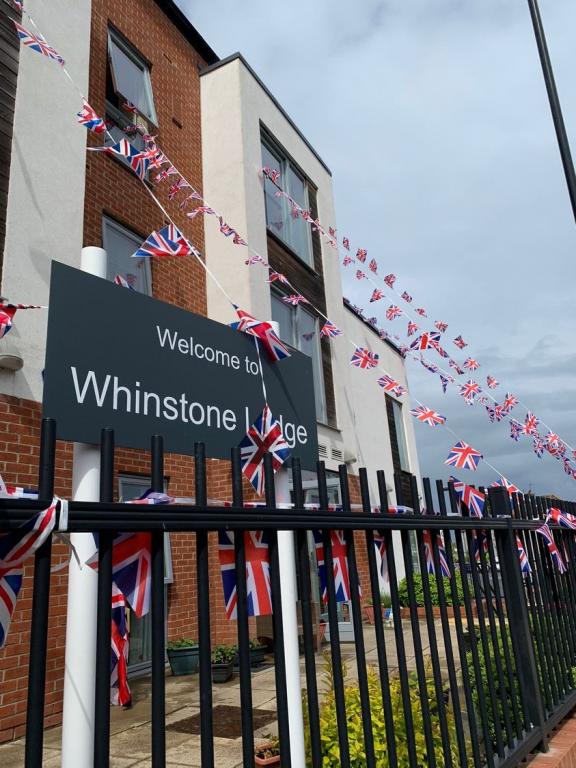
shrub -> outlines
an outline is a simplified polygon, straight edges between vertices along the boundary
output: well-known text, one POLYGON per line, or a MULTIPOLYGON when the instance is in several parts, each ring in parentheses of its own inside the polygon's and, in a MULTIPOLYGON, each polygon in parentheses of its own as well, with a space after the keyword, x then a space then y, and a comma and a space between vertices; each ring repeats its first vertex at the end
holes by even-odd
MULTIPOLYGON (((322 768, 341 768, 340 755, 332 670, 329 651, 324 653, 325 665, 324 678, 327 688, 319 705, 322 757, 322 768)), ((351 768, 364 768, 366 762, 362 715, 359 688, 357 681, 346 684, 347 668, 343 663, 342 673, 345 684, 345 700, 351 768)), ((368 681, 376 763, 381 768, 389 768, 388 751, 381 689, 379 675, 373 667, 367 666, 368 681)), ((409 766, 408 750, 406 738, 406 728, 399 677, 390 678, 390 688, 398 761, 398 765, 402 768, 409 766)), ((418 765, 427 766, 429 762, 423 727, 423 721, 417 677, 413 672, 409 677, 409 688, 418 765)), ((436 762, 440 766, 445 764, 440 728, 440 723, 433 679, 427 674, 427 687, 436 762)), ((459 763, 456 741, 454 717, 451 708, 447 704, 446 712, 450 737, 452 761, 455 766, 459 763)), ((306 721, 306 741, 307 765, 311 766, 311 751, 309 727, 306 721)), ((307 707, 305 702, 304 710, 307 721, 307 707)))
POLYGON ((171 640, 167 645, 167 650, 176 650, 186 648, 196 647, 198 644, 196 640, 188 638, 179 638, 181 639, 171 640))
POLYGON ((235 646, 222 644, 215 646, 212 652, 212 664, 227 664, 235 660, 237 652, 235 646))
MULTIPOLYGON (((416 604, 419 608, 425 606, 422 578, 421 574, 413 573, 413 578, 416 604)), ((439 606, 438 588, 435 575, 429 576, 430 595, 432 606, 439 606)), ((409 605, 407 582, 405 578, 399 582, 398 589, 401 606, 408 607, 409 605)), ((446 605, 451 606, 453 605, 450 583, 450 579, 443 577, 446 605)), ((463 597, 462 577, 459 571, 456 574, 456 581, 459 605, 463 605, 463 597)))

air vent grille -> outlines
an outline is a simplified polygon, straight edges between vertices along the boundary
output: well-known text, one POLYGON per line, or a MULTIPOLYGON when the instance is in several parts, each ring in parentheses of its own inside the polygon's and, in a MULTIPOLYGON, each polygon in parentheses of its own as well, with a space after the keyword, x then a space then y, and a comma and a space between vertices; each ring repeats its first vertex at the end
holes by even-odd
POLYGON ((343 461, 343 452, 341 449, 333 448, 332 447, 331 452, 332 459, 339 461, 343 461))
POLYGON ((320 457, 324 457, 326 458, 328 457, 328 453, 327 446, 325 445, 319 444, 318 447, 318 453, 320 457))

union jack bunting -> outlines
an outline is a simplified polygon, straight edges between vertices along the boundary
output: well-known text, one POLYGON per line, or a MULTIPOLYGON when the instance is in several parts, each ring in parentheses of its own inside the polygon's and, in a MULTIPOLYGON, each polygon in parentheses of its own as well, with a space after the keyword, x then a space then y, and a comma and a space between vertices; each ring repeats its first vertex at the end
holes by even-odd
MULTIPOLYGON (((245 531, 244 540, 246 567, 247 611, 249 616, 272 615, 269 549, 267 531, 245 531)), ((218 549, 227 619, 232 620, 237 619, 237 576, 235 564, 235 532, 219 530, 218 535, 219 542, 218 549)))
POLYGON ((183 210, 190 202, 195 200, 202 201, 202 196, 196 191, 194 190, 189 194, 181 201, 179 205, 179 209, 183 210))
POLYGON ((538 436, 534 437, 533 444, 533 451, 538 458, 542 458, 544 453, 545 447, 543 440, 538 436))
POLYGON ((137 114, 138 113, 138 109, 133 103, 128 100, 125 100, 122 106, 124 110, 129 112, 133 114, 137 114))
POLYGON ((481 389, 478 383, 472 380, 470 380, 464 384, 460 386, 460 394, 465 400, 468 404, 472 404, 476 395, 480 393, 481 389))
POLYGON ((225 222, 222 217, 218 217, 219 221, 219 231, 227 237, 232 236, 237 234, 235 230, 225 222))
POLYGON ((401 294, 401 298, 408 303, 411 303, 412 301, 412 296, 411 296, 406 292, 408 291, 405 291, 401 294))
POLYGON ((43 308, 43 307, 35 305, 16 304, 8 303, 0 303, 0 339, 4 337, 11 329, 13 325, 13 321, 15 314, 18 309, 32 309, 43 308))
POLYGON ((506 413, 501 405, 495 405, 494 408, 494 415, 496 422, 498 422, 502 421, 506 414, 506 413))
POLYGON ((270 283, 278 282, 282 284, 288 284, 289 282, 287 278, 281 273, 274 271, 270 271, 269 276, 267 279, 267 282, 270 283))
POLYGON ((445 394, 447 390, 447 386, 449 382, 450 384, 450 379, 441 373, 439 373, 439 377, 441 382, 443 393, 445 394))
POLYGON ((459 349, 463 349, 464 347, 468 346, 466 342, 463 340, 462 336, 458 335, 453 341, 453 342, 459 349))
POLYGON ((342 335, 343 332, 333 323, 327 319, 320 331, 320 337, 334 337, 342 335))
POLYGON ((367 255, 367 250, 365 249, 361 249, 359 248, 356 253, 356 257, 359 261, 363 263, 366 261, 367 255))
POLYGON ((469 357, 464 361, 463 366, 466 369, 472 371, 476 371, 480 366, 480 364, 473 358, 469 357))
MULTIPOLYGON (((118 534, 114 537, 112 559, 112 572, 113 582, 124 597, 137 617, 140 618, 148 613, 150 609, 151 581, 151 533, 124 533, 118 534)), ((97 570, 98 566, 98 551, 87 561, 87 565, 97 570)))
POLYGON ((489 375, 486 377, 487 385, 490 389, 492 389, 496 388, 499 384, 499 382, 492 376, 489 375))
POLYGON ((443 333, 447 330, 448 326, 448 324, 441 321, 435 321, 434 324, 438 331, 442 332, 443 333))
MULTIPOLYGON (((427 572, 432 575, 435 573, 432 538, 432 533, 428 530, 423 530, 422 535, 427 572)), ((442 576, 449 578, 451 573, 447 562, 443 536, 440 532, 436 532, 436 543, 442 576)))
POLYGON ((288 458, 290 450, 284 438, 280 425, 274 418, 268 405, 265 405, 262 412, 251 426, 239 445, 240 450, 242 471, 255 489, 258 495, 262 495, 264 490, 264 457, 267 453, 271 454, 273 471, 276 472, 288 458))
POLYGON ((423 351, 429 348, 436 348, 440 341, 440 334, 435 332, 425 332, 415 339, 410 346, 411 349, 423 351))
POLYGON ((384 294, 382 290, 378 288, 375 288, 370 299, 370 303, 377 301, 383 298, 384 294))
POLYGON ((307 299, 303 296, 299 294, 290 294, 292 295, 283 296, 282 301, 287 304, 294 306, 296 306, 302 303, 309 303, 307 299))
POLYGON ((378 384, 386 391, 393 392, 396 388, 400 386, 398 382, 388 375, 386 374, 378 379, 378 384))
POLYGON ((417 420, 426 424, 432 427, 445 424, 446 418, 435 411, 424 406, 421 405, 409 411, 417 420))
POLYGON ((465 372, 462 368, 461 369, 455 360, 449 359, 448 365, 455 370, 458 375, 463 375, 465 372))
POLYGON ((391 321, 403 315, 403 311, 399 307, 395 305, 390 305, 386 310, 385 315, 387 320, 391 321))
POLYGON ((183 257, 192 253, 190 246, 184 237, 174 225, 170 224, 158 231, 154 231, 133 255, 133 258, 144 257, 167 257, 174 256, 183 257))
POLYGON ((433 344, 433 346, 441 357, 445 358, 449 357, 448 353, 438 344, 433 344))
MULTIPOLYGON (((344 531, 338 530, 330 530, 330 537, 332 552, 334 585, 336 596, 336 602, 348 602, 350 598, 350 583, 348 565, 348 549, 344 531)), ((322 531, 313 530, 322 598, 324 603, 328 603, 327 579, 322 531)))
POLYGON ((493 423, 495 419, 495 411, 493 407, 489 405, 486 405, 485 407, 490 421, 493 423))
MULTIPOLYGON (((130 283, 123 275, 117 274, 114 279, 114 283, 119 286, 130 289, 130 290, 134 290, 134 286, 130 284, 130 283)), ((131 277, 135 277, 133 274, 131 277)))
POLYGON ((380 575, 382 580, 387 583, 389 582, 389 577, 387 556, 386 539, 380 533, 375 531, 373 534, 373 539, 376 550, 380 558, 380 575))
POLYGON ((539 419, 531 412, 529 411, 526 416, 525 421, 522 428, 523 434, 530 435, 537 434, 537 428, 539 423, 539 419))
POLYGON ((176 195, 177 195, 179 191, 186 188, 190 188, 191 186, 182 176, 168 189, 168 200, 173 200, 176 195))
POLYGON ((248 313, 235 306, 239 321, 231 324, 231 327, 237 330, 254 336, 258 338, 267 352, 270 360, 276 362, 290 356, 289 350, 280 339, 270 322, 258 320, 248 313))
POLYGON ((423 317, 428 317, 424 308, 416 308, 415 311, 418 314, 423 317))
POLYGON ((423 367, 431 373, 436 374, 439 370, 437 366, 431 363, 430 363, 420 354, 419 360, 423 367))
POLYGON ((243 246, 247 246, 248 244, 235 230, 233 233, 233 241, 232 239, 233 244, 243 246))
POLYGON ((519 488, 512 483, 503 476, 501 476, 500 480, 496 481, 491 484, 492 487, 503 487, 507 490, 509 495, 512 495, 520 492, 519 488))
POLYGON ((516 544, 522 573, 526 574, 530 574, 532 571, 524 545, 519 535, 517 533, 516 538, 516 544))
POLYGON ((480 518, 484 516, 485 494, 469 485, 456 479, 454 476, 449 479, 453 484, 454 490, 458 497, 460 503, 464 504, 467 508, 470 516, 480 518))
POLYGON ((547 523, 551 521, 554 523, 571 530, 576 530, 576 517, 557 508, 548 508, 546 522, 547 523))
POLYGON ((462 441, 458 441, 451 449, 447 458, 444 463, 449 466, 457 468, 466 468, 475 471, 483 455, 462 441))
POLYGON ((117 143, 101 147, 89 147, 89 151, 103 152, 112 156, 116 156, 122 158, 141 180, 145 180, 146 175, 149 169, 151 162, 158 152, 153 148, 140 150, 132 144, 126 139, 122 139, 117 143))
MULTIPOLYGON (((178 170, 174 166, 170 164, 168 168, 161 171, 154 177, 154 182, 159 183, 167 178, 172 175, 178 175, 178 170)), ((163 162, 168 162, 167 158, 162 154, 163 162)), ((156 157, 157 162, 160 158, 156 157)))
POLYGON ((23 4, 22 0, 13 0, 13 2, 17 9, 21 11, 23 10, 23 4))
POLYGON ((126 602, 123 595, 113 582, 112 591, 111 654, 110 695, 110 703, 115 706, 128 706, 131 701, 131 695, 128 683, 127 668, 129 653, 129 637, 126 616, 126 602))
POLYGON ((271 169, 268 167, 262 167, 262 173, 270 179, 274 184, 278 184, 280 180, 281 175, 279 170, 275 169, 271 169))
POLYGON ((377 263, 375 259, 372 259, 369 264, 369 269, 375 274, 377 273, 378 267, 377 263))
POLYGON ((353 260, 350 256, 346 255, 345 255, 343 259, 343 266, 345 267, 349 265, 349 264, 353 262, 353 260))
POLYGON ((342 241, 343 247, 347 250, 349 251, 350 250, 350 246, 349 239, 350 238, 344 237, 342 241))
POLYGON ((376 326, 378 321, 377 319, 378 318, 374 316, 368 319, 368 323, 374 326, 376 326))
POLYGON ((197 206, 196 208, 186 214, 187 218, 194 219, 198 215, 202 214, 205 215, 216 215, 216 212, 211 207, 207 206, 197 206))
POLYGON ((369 349, 357 347, 354 352, 350 361, 351 365, 363 369, 372 369, 378 365, 379 355, 370 351, 369 349))
POLYGON ((101 134, 106 132, 106 125, 104 119, 100 118, 92 107, 85 101, 82 110, 77 113, 77 119, 80 125, 82 125, 95 134, 101 134))
POLYGON ((389 286, 387 287, 393 288, 394 284, 396 280, 396 276, 394 274, 390 273, 384 277, 384 282, 389 286))
POLYGON ((248 266, 251 266, 255 264, 261 264, 266 267, 270 266, 260 255, 256 254, 248 258, 244 263, 248 266))
POLYGON ((408 322, 407 332, 407 336, 412 336, 418 329, 418 328, 417 324, 411 321, 408 322))
POLYGON ((366 274, 361 270, 359 268, 356 272, 356 279, 358 280, 367 279, 367 278, 366 274))
POLYGON ((546 523, 535 531, 541 535, 545 542, 551 558, 559 573, 562 574, 566 573, 567 569, 566 565, 556 545, 552 532, 547 523, 546 523))
POLYGON ((510 436, 514 441, 518 442, 523 430, 523 425, 515 419, 509 419, 510 431, 510 436))
POLYGON ((556 434, 549 430, 548 431, 544 438, 546 445, 548 451, 553 455, 559 452, 560 446, 560 437, 556 434))
POLYGON ((52 47, 45 40, 39 33, 32 33, 14 20, 14 24, 19 38, 25 46, 51 59, 56 60, 62 67, 66 62, 61 55, 52 47))
POLYGON ((502 406, 505 413, 507 414, 519 403, 519 399, 514 395, 507 392, 502 406))
MULTIPOLYGON (((159 150, 150 161, 149 165, 149 169, 154 169, 161 168, 164 163, 169 163, 168 158, 159 150)), ((161 175, 159 174, 154 177, 153 182, 157 183, 162 180, 157 177, 161 175)), ((180 207, 183 207, 182 203, 180 207)))

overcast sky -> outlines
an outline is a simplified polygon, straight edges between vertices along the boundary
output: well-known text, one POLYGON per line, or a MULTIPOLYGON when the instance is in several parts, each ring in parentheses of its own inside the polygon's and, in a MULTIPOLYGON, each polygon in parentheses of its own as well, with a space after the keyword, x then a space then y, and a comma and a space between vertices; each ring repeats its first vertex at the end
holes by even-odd
MULTIPOLYGON (((495 393, 514 392, 570 444, 576 446, 576 415, 574 411, 576 234, 525 0, 379 0, 272 3, 267 0, 177 0, 194 25, 221 57, 240 50, 333 171, 338 231, 378 260, 381 273, 396 272, 400 289, 408 289, 418 305, 426 307, 430 321, 441 319, 450 324, 449 339, 460 333, 470 343, 466 350, 480 361, 479 382, 490 372, 502 383, 495 393)), ((538 461, 528 441, 518 444, 510 441, 508 423, 491 424, 482 406, 467 407, 454 389, 444 396, 438 380, 412 361, 408 365, 411 390, 419 400, 443 413, 454 431, 521 488, 576 498, 576 485, 550 455, 538 461)), ((576 46, 576 4, 571 0, 539 0, 567 126, 576 156, 576 46)), ((415 424, 422 474, 447 477, 443 462, 454 439, 444 429, 415 424)), ((344 292, 356 303, 368 308, 371 286, 351 280, 352 272, 344 274, 344 292)), ((490 483, 497 477, 483 464, 476 474, 463 470, 456 474, 469 482, 490 483)), ((381 324, 390 331, 405 332, 406 319, 381 324)), ((518 408, 512 415, 523 421, 526 410, 518 408)), ((458 350, 448 341, 450 354, 458 350)))

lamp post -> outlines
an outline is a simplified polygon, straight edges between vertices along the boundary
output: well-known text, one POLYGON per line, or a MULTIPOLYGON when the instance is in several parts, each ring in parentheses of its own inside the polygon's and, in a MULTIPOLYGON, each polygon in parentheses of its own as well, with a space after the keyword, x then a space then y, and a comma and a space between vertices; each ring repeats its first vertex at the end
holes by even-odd
POLYGON ((536 41, 552 115, 572 208, 573 214, 576 222, 576 176, 558 94, 556 86, 544 30, 537 0, 527 0, 529 8, 536 41))

